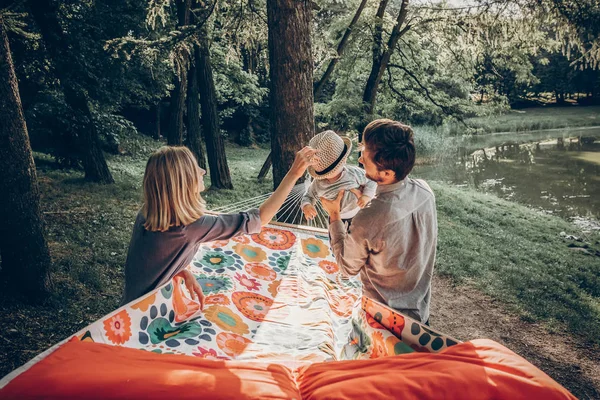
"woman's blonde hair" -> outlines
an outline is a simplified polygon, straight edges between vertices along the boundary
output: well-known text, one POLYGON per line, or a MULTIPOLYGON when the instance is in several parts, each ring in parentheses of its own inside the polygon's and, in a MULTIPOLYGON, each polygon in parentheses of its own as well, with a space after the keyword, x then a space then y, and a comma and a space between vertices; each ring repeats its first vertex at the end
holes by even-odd
POLYGON ((143 188, 144 203, 142 213, 146 220, 144 227, 150 231, 166 231, 173 226, 188 225, 204 215, 205 209, 205 203, 200 194, 200 183, 203 176, 194 156, 187 147, 163 146, 152 154, 147 163, 144 177, 143 188))

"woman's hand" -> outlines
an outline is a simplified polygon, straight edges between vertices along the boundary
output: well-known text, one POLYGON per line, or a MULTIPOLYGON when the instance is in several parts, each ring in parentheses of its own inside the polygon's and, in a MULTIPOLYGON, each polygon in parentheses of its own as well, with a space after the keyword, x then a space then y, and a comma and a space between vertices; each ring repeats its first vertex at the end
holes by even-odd
POLYGON ((204 302, 205 300, 202 288, 198 282, 193 274, 188 270, 184 270, 180 273, 184 280, 184 283, 192 298, 192 300, 198 301, 200 304, 200 310, 203 310, 204 306, 204 302))
POLYGON ((329 215, 330 219, 330 222, 334 222, 340 220, 341 220, 340 213, 341 206, 341 202, 345 192, 344 190, 341 190, 337 196, 334 200, 329 200, 323 197, 320 198, 322 206, 329 215))
POLYGON ((308 146, 306 146, 297 153, 294 161, 288 173, 297 179, 303 176, 308 166, 316 164, 320 160, 316 154, 319 151, 308 146))

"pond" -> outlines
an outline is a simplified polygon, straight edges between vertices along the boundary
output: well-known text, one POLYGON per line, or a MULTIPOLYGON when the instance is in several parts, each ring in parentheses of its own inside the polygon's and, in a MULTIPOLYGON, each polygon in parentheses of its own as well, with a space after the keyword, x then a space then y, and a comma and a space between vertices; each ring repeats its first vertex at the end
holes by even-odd
POLYGON ((590 129, 538 131, 521 134, 509 134, 483 135, 468 139, 453 159, 433 165, 423 165, 415 167, 414 175, 429 180, 439 180, 462 186, 470 186, 482 191, 496 194, 502 198, 518 202, 550 214, 555 214, 573 222, 587 230, 600 230, 600 127, 590 129))

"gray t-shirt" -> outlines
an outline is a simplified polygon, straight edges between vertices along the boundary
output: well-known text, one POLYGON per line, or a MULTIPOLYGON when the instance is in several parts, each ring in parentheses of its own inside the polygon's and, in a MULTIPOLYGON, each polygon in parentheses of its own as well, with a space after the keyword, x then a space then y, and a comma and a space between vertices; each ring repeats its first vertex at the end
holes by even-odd
POLYGON ((133 229, 125 267, 125 287, 121 305, 125 304, 137 298, 166 283, 191 262, 201 243, 217 240, 226 239, 242 234, 250 234, 259 233, 262 225, 258 208, 235 214, 205 215, 189 225, 174 227, 164 232, 155 232, 149 231, 144 228, 145 219, 142 214, 138 213, 133 229))

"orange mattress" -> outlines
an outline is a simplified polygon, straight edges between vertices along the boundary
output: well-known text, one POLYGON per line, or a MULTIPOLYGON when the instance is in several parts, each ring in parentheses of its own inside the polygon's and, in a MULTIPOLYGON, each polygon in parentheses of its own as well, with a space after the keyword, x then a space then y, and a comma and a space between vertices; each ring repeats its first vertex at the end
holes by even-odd
POLYGON ((89 342, 73 341, 66 343, 14 379, 0 391, 0 399, 61 399, 70 398, 103 399, 198 399, 371 399, 375 398, 420 399, 575 399, 569 392, 527 361, 501 345, 491 340, 475 340, 450 347, 436 354, 418 352, 369 360, 336 361, 301 365, 291 369, 283 365, 265 362, 207 360, 183 355, 161 354, 89 342))

